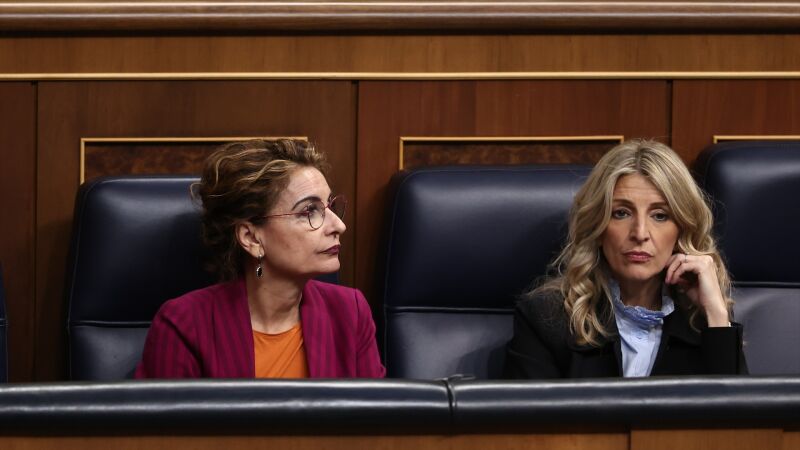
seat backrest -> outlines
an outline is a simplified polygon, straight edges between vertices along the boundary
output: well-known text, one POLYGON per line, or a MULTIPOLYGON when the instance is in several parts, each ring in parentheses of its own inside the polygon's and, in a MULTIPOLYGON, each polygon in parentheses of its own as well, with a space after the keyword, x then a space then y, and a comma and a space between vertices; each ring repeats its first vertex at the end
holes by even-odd
MULTIPOLYGON (((140 358, 151 320, 163 302, 215 282, 215 277, 204 270, 207 255, 201 240, 201 208, 191 197, 190 188, 199 179, 189 176, 126 176, 101 178, 85 183, 77 193, 67 287, 69 351, 69 377, 75 380, 111 380, 131 377, 140 358)), ((333 283, 338 282, 338 274, 330 274, 318 278, 333 283)))
POLYGON ((7 323, 5 305, 5 293, 2 272, 2 268, 0 265, 0 382, 6 382, 8 377, 7 352, 7 323))
POLYGON ((797 226, 800 220, 800 142, 760 142, 731 142, 714 145, 705 151, 698 161, 698 170, 704 187, 711 197, 715 216, 715 225, 720 247, 734 281, 735 318, 744 325, 745 353, 751 374, 800 374, 800 263, 800 233, 797 226))
POLYGON ((541 166, 461 167, 425 168, 398 174, 393 181, 395 191, 390 213, 384 290, 385 326, 385 352, 388 376, 422 379, 444 377, 456 374, 470 374, 480 378, 492 378, 501 376, 505 345, 512 335, 512 309, 519 296, 536 278, 545 274, 547 265, 559 251, 566 235, 566 219, 575 193, 591 169, 583 166, 541 166))
POLYGON ((203 249, 200 238, 200 209, 191 199, 190 185, 198 179, 191 177, 140 177, 98 178, 83 185, 77 194, 67 289, 69 349, 69 377, 75 380, 106 380, 127 378, 131 376, 140 357, 151 320, 162 303, 189 291, 212 284, 214 280, 203 268, 203 249))

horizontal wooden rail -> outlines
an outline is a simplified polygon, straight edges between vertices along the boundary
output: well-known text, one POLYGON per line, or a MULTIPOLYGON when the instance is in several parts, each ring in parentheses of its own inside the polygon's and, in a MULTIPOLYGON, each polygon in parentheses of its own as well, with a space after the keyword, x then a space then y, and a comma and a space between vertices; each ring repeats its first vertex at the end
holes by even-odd
POLYGON ((791 32, 800 30, 800 1, 580 1, 476 1, 472 0, 426 1, 382 1, 374 0, 352 1, 192 1, 182 0, 160 1, 22 1, 0 2, 0 34, 76 32, 80 33, 215 32, 253 32, 257 33, 306 32, 326 33, 337 32, 514 32, 518 33, 555 32, 735 32, 791 32))

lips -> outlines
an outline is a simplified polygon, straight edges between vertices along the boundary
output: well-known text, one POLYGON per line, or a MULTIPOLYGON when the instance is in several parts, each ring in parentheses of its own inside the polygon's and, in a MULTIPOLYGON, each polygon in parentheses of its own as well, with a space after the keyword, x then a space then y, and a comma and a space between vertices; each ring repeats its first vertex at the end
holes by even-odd
POLYGON ((624 254, 628 261, 636 263, 645 262, 649 261, 653 256, 647 252, 631 251, 629 252, 625 252, 624 254))
POLYGON ((335 245, 331 247, 322 252, 323 253, 330 255, 338 255, 340 250, 341 245, 335 245))

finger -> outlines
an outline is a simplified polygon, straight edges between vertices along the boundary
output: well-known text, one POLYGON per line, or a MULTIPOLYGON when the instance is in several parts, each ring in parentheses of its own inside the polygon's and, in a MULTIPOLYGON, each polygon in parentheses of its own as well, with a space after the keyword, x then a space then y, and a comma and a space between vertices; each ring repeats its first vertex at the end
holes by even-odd
POLYGON ((715 266, 712 258, 707 255, 698 255, 696 256, 688 256, 681 266, 685 266, 684 276, 688 276, 692 279, 696 279, 700 277, 706 277, 710 276, 715 279, 715 266))
POLYGON ((683 261, 682 254, 675 254, 668 260, 667 273, 664 281, 668 284, 674 284, 675 276, 674 274, 677 269, 681 265, 683 261))
POLYGON ((689 260, 684 261, 680 261, 678 265, 672 273, 672 277, 673 283, 688 286, 694 285, 698 282, 699 266, 695 261, 689 260))
POLYGON ((688 255, 684 253, 676 253, 671 256, 670 261, 671 261, 670 266, 671 272, 667 275, 671 275, 667 279, 671 283, 677 283, 677 277, 674 272, 682 265, 687 261, 688 255))

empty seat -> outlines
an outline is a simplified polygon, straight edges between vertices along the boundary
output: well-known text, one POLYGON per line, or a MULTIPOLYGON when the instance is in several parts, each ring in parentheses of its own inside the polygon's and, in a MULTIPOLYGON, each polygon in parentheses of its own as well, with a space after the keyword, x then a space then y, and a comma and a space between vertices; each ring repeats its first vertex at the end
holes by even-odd
POLYGON ((398 174, 393 181, 395 189, 390 213, 384 284, 385 332, 385 353, 388 376, 426 379, 466 373, 481 378, 501 377, 506 345, 512 334, 512 308, 519 295, 538 277, 545 273, 547 265, 560 249, 566 235, 566 220, 573 197, 591 168, 580 166, 541 166, 461 167, 425 168, 398 174))
POLYGON ((745 352, 751 374, 800 374, 800 267, 798 256, 800 252, 800 200, 800 142, 753 141, 721 143, 707 149, 698 160, 698 170, 703 186, 712 198, 716 231, 722 253, 726 260, 734 282, 735 318, 744 325, 745 352))

